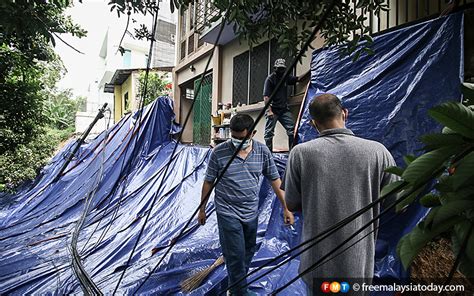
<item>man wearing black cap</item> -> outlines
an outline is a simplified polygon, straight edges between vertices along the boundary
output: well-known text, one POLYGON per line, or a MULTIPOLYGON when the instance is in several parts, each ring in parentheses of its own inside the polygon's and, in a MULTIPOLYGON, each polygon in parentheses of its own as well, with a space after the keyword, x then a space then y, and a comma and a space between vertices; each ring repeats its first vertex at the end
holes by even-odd
MULTIPOLYGON (((290 151, 293 145, 295 123, 294 122, 293 117, 288 107, 288 85, 294 85, 302 78, 293 75, 289 75, 284 83, 275 94, 272 102, 266 113, 266 120, 264 137, 267 147, 273 152, 273 142, 274 132, 277 121, 281 123, 286 130, 289 139, 288 143, 290 151)), ((265 103, 266 103, 282 77, 286 69, 286 63, 284 59, 277 59, 274 64, 274 71, 266 79, 264 87, 264 92, 263 94, 265 103)))

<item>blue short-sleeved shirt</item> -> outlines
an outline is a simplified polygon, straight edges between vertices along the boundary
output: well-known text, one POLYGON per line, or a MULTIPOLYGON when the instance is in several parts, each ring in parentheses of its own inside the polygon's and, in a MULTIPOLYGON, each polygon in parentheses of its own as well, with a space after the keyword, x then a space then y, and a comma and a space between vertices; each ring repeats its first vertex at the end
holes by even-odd
MULTIPOLYGON (((252 150, 245 160, 237 156, 224 174, 223 177, 215 187, 215 200, 216 210, 218 214, 226 216, 234 217, 243 221, 249 221, 253 219, 257 216, 258 208, 258 198, 260 178, 264 176, 270 180, 275 180, 280 177, 270 151, 265 145, 252 139, 252 150)), ((209 182, 214 182, 234 153, 236 149, 230 140, 216 146, 211 154, 205 178, 209 182)))

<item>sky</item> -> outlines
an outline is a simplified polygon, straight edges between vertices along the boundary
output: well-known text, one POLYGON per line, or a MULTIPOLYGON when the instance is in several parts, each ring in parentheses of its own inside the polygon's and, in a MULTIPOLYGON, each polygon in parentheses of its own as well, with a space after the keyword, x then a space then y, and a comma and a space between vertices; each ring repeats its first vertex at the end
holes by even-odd
MULTIPOLYGON (((118 44, 123 31, 126 27, 127 18, 125 14, 118 17, 116 10, 110 12, 109 0, 83 0, 82 3, 76 0, 74 5, 65 11, 65 15, 70 15, 74 23, 80 25, 83 29, 87 31, 87 36, 82 38, 74 37, 69 34, 60 34, 60 38, 84 54, 79 53, 67 45, 57 38, 56 41, 55 52, 59 54, 66 68, 67 72, 57 86, 61 89, 71 88, 75 96, 87 96, 89 87, 102 77, 104 64, 100 62, 99 54, 101 46, 108 28, 111 27, 112 36, 109 31, 109 39, 113 37, 112 43, 118 44)), ((143 22, 148 26, 151 19, 149 13, 147 16, 132 14, 132 20, 137 22, 130 22, 129 31, 131 32, 143 22)), ((168 20, 168 13, 164 10, 169 9, 169 0, 163 0, 161 5, 163 6, 160 10, 160 18, 168 20)))
POLYGON ((60 37, 75 48, 85 54, 80 54, 56 38, 56 45, 55 50, 60 56, 67 70, 66 74, 58 84, 57 86, 62 89, 69 88, 73 90, 74 95, 87 95, 87 91, 90 84, 96 80, 97 76, 99 56, 99 51, 105 34, 110 23, 117 23, 125 28, 126 18, 122 15, 118 20, 116 11, 111 12, 106 0, 83 0, 83 3, 76 2, 74 6, 66 10, 65 14, 70 15, 75 23, 79 25, 88 32, 86 37, 80 38, 71 36, 70 34, 61 34, 60 37))

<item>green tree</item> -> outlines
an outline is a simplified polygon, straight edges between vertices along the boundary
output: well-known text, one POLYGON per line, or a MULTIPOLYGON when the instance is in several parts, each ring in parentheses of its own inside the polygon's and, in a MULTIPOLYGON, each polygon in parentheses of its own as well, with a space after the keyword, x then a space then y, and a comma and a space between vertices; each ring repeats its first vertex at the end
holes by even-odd
POLYGON ((55 89, 55 85, 65 70, 61 62, 52 49, 60 33, 69 33, 75 36, 82 37, 86 32, 72 22, 71 18, 63 13, 72 1, 64 0, 45 1, 41 0, 2 0, 0 6, 0 72, 0 188, 12 188, 26 178, 33 178, 36 171, 46 160, 54 150, 60 140, 65 136, 62 131, 57 131, 47 128, 51 114, 45 111, 49 108, 48 102, 64 102, 66 93, 62 93, 55 89))
POLYGON ((51 1, 37 0, 4 0, 0 2, 0 16, 0 44, 5 46, 21 54, 31 64, 35 64, 39 61, 47 61, 55 59, 50 48, 50 44, 55 45, 55 39, 60 37, 56 34, 65 33, 69 33, 75 36, 81 37, 85 36, 86 32, 73 22, 70 16, 64 15, 65 9, 71 5, 73 1, 65 0, 55 0, 51 1))
MULTIPOLYGON (((170 82, 165 76, 165 74, 161 74, 154 72, 150 72, 148 76, 147 89, 146 95, 144 103, 145 106, 152 102, 160 96, 167 94, 167 86, 170 82)), ((138 78, 139 86, 139 96, 144 93, 146 79, 145 81, 145 71, 141 71, 138 78)))
MULTIPOLYGON (((474 108, 465 106, 461 103, 449 102, 432 108, 429 113, 434 119, 445 126, 442 133, 424 135, 421 140, 425 145, 425 153, 416 158, 411 156, 406 157, 407 167, 403 169, 395 167, 386 170, 400 176, 403 180, 388 185, 383 191, 388 191, 392 188, 402 185, 401 191, 406 198, 398 201, 397 210, 400 211, 415 201, 417 197, 435 178, 435 190, 419 198, 420 205, 431 209, 428 214, 411 232, 407 234, 399 241, 397 250, 404 266, 408 268, 418 254, 426 244, 441 235, 451 236, 453 252, 458 259, 456 268, 468 278, 474 278, 474 118, 474 108)), ((463 91, 466 99, 474 99, 471 86, 463 85, 463 91)))
POLYGON ((60 130, 68 129, 72 131, 74 130, 75 120, 75 115, 82 105, 84 99, 72 99, 73 95, 71 89, 65 90, 57 90, 49 95, 48 99, 45 100, 43 113, 47 118, 50 127, 60 130))
POLYGON ((70 1, 10 0, 0 2, 0 59, 0 153, 14 150, 18 144, 28 144, 39 132, 40 127, 46 123, 43 111, 45 98, 51 91, 61 75, 63 68, 59 58, 54 53, 51 46, 55 44, 54 35, 60 33, 70 33, 81 38, 86 32, 73 24, 71 18, 64 15, 64 10, 70 5, 70 1))
MULTIPOLYGON (((328 18, 321 27, 320 35, 325 38, 325 45, 330 46, 346 44, 343 48, 350 53, 355 52, 355 57, 364 52, 371 53, 370 45, 372 41, 367 19, 364 15, 367 11, 372 11, 377 15, 383 10, 388 10, 386 1, 372 0, 357 0, 355 6, 359 13, 355 11, 352 1, 332 0, 315 1, 311 0, 302 0, 298 1, 290 0, 214 0, 213 4, 217 10, 217 16, 206 20, 208 26, 221 19, 229 8, 228 22, 233 25, 234 30, 241 40, 246 40, 250 45, 254 45, 266 38, 277 38, 281 49, 286 53, 292 55, 301 47, 311 34, 312 29, 319 21, 332 2, 336 3, 328 18), (357 46, 359 41, 366 41, 361 47, 357 46)), ((128 11, 147 13, 152 12, 157 4, 153 1, 139 1, 111 0, 110 5, 120 14, 128 13, 128 11)), ((181 12, 196 0, 172 0, 169 8, 173 11, 178 7, 181 12)))

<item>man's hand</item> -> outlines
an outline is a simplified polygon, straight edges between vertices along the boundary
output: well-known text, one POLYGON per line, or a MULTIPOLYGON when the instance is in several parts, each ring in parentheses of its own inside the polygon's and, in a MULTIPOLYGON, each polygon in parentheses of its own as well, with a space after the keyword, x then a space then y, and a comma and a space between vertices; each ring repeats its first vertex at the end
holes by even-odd
POLYGON ((205 211, 199 210, 198 215, 198 223, 201 225, 205 225, 206 221, 206 215, 205 211))
POLYGON ((284 223, 288 225, 289 223, 289 225, 293 225, 294 223, 294 216, 292 212, 288 210, 284 210, 283 213, 284 219, 284 223))
POLYGON ((271 117, 270 118, 274 116, 274 114, 271 109, 271 108, 270 106, 267 110, 267 117, 271 117))

